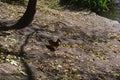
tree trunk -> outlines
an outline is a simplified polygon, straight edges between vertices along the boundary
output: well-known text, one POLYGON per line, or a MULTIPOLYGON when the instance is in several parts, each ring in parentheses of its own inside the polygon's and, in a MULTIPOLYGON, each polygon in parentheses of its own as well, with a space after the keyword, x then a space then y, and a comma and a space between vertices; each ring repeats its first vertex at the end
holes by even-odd
POLYGON ((33 20, 34 16, 36 12, 36 6, 37 0, 29 0, 27 8, 23 16, 19 19, 17 23, 12 26, 14 29, 20 29, 25 27, 29 25, 33 20))
POLYGON ((0 31, 6 31, 14 29, 21 29, 29 25, 33 20, 34 16, 36 12, 36 6, 37 0, 29 0, 27 7, 27 8, 24 14, 17 22, 17 23, 11 26, 8 26, 4 27, 6 26, 0 27, 0 31))

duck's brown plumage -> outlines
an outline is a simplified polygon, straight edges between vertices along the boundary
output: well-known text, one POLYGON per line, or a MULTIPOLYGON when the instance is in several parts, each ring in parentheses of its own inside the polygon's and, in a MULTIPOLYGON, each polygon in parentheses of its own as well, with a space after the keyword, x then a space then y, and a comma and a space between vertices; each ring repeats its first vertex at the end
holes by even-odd
POLYGON ((61 41, 60 39, 56 39, 58 40, 56 42, 52 40, 50 40, 48 41, 50 45, 51 46, 55 48, 56 48, 60 45, 61 41))

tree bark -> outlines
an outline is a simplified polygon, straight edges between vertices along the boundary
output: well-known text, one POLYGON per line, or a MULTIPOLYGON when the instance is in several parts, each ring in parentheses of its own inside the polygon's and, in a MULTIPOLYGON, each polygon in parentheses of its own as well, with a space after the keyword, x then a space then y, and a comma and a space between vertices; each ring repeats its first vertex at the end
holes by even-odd
POLYGON ((12 27, 16 29, 20 29, 25 27, 29 25, 33 20, 34 16, 36 12, 36 6, 37 0, 29 0, 27 8, 23 16, 19 19, 17 23, 12 26, 12 27))
POLYGON ((0 27, 0 31, 6 31, 14 29, 21 29, 29 25, 29 23, 30 25, 33 20, 34 16, 36 12, 36 6, 37 0, 29 0, 26 11, 25 12, 23 15, 14 25, 5 27, 6 26, 0 27))

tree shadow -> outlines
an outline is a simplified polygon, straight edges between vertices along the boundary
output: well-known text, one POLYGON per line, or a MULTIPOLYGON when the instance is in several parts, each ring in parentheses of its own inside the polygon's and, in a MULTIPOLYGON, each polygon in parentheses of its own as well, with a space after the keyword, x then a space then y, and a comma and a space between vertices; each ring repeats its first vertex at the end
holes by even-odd
POLYGON ((20 48, 19 55, 21 57, 26 57, 26 53, 24 49, 25 46, 27 45, 30 38, 35 32, 33 32, 27 35, 25 40, 23 44, 22 44, 20 48))
POLYGON ((26 61, 27 57, 26 59, 26 54, 27 54, 24 49, 25 46, 27 45, 30 38, 35 32, 36 31, 29 33, 31 34, 26 35, 26 38, 24 42, 21 46, 19 51, 18 52, 10 51, 9 50, 2 47, 2 45, 0 45, 0 52, 4 53, 5 57, 4 60, 6 60, 7 55, 13 55, 17 57, 20 57, 20 60, 25 70, 25 72, 27 75, 27 80, 35 80, 35 77, 30 67, 26 61))
MULTIPOLYGON (((34 16, 36 12, 36 6, 37 0, 29 0, 28 3, 27 8, 23 16, 14 24, 10 26, 3 25, 1 26, 0 24, 1 28, 0 26, 0 32, 4 31, 15 30, 21 29, 27 27, 28 27, 29 23, 30 25, 33 20, 34 16)), ((5 49, 0 46, 0 51, 6 54, 6 55, 10 54, 8 55, 15 55, 16 57, 20 57, 21 63, 23 64, 25 71, 27 75, 27 79, 30 80, 35 80, 34 74, 33 73, 30 67, 25 60, 25 55, 23 55, 27 52, 24 51, 24 47, 28 44, 28 41, 31 36, 31 34, 32 36, 34 32, 33 32, 29 34, 28 34, 23 45, 21 45, 20 50, 19 52, 15 53, 14 51, 10 51, 6 49, 5 49)))
MULTIPOLYGON (((25 71, 27 75, 27 80, 35 80, 35 78, 34 73, 33 73, 31 68, 28 64, 24 58, 26 58, 26 52, 28 51, 25 51, 25 47, 28 43, 29 45, 29 42, 30 38, 35 34, 33 33, 38 33, 36 32, 43 30, 41 29, 37 29, 33 28, 35 29, 32 28, 33 31, 31 32, 27 35, 26 36, 24 43, 21 45, 20 50, 18 53, 20 54, 16 56, 19 56, 21 61, 21 62, 23 65, 25 69, 25 71)), ((107 78, 113 78, 110 76, 114 76, 113 77, 116 78, 116 80, 119 80, 120 79, 119 75, 118 77, 112 75, 111 73, 109 75, 99 74, 98 73, 94 74, 88 72, 83 70, 84 71, 79 70, 81 71, 75 72, 78 73, 84 76, 88 75, 88 78, 90 78, 90 80, 99 80, 100 77, 100 79, 107 78)), ((43 69, 41 66, 40 69, 42 72, 46 72, 47 76, 52 76, 53 78, 53 80, 54 80, 57 74, 62 74, 60 73, 59 72, 59 71, 53 68, 52 69, 49 65, 45 65, 50 68, 43 69)), ((51 54, 45 54, 42 56, 39 57, 45 57, 43 58, 42 59, 40 64, 46 60, 44 59, 48 59, 48 57, 50 61, 50 59, 53 60, 57 60, 61 58, 62 58, 63 61, 64 58, 68 59, 67 58, 59 55, 51 54)), ((87 44, 94 42, 95 41, 91 41, 91 37, 84 32, 82 31, 77 31, 81 34, 80 35, 78 35, 82 37, 78 38, 87 44)), ((4 52, 9 54, 13 52, 4 52)), ((86 79, 82 78, 84 79, 82 80, 88 80, 86 79)), ((7 49, 3 50, 6 51, 6 50, 7 49)), ((71 30, 72 32, 72 27, 71 30)), ((108 74, 107 72, 106 74, 108 74)), ((69 29, 70 31, 70 28, 69 29)))
POLYGON ((35 80, 35 77, 30 67, 25 60, 27 58, 27 54, 24 49, 24 48, 28 43, 28 42, 31 37, 31 35, 32 37, 35 32, 36 34, 36 31, 34 31, 32 32, 27 35, 26 34, 26 38, 23 44, 21 45, 20 50, 18 53, 20 54, 18 55, 20 58, 21 62, 23 65, 25 69, 25 71, 27 75, 27 79, 30 80, 35 80))
MULTIPOLYGON (((25 60, 26 59, 22 56, 20 56, 16 53, 11 51, 11 52, 6 49, 2 48, 0 48, 0 52, 4 53, 5 55, 4 61, 5 60, 6 60, 7 55, 13 55, 17 57, 20 57, 20 60, 23 66, 24 66, 25 72, 27 75, 27 80, 35 80, 34 74, 33 73, 30 67, 25 60)), ((24 53, 25 53, 25 52, 24 51, 24 53)), ((22 54, 22 53, 21 52, 21 54, 22 54)))
POLYGON ((27 75, 27 80, 36 80, 34 75, 30 67, 27 63, 23 58, 19 59, 21 60, 21 62, 23 65, 25 69, 25 71, 27 75))

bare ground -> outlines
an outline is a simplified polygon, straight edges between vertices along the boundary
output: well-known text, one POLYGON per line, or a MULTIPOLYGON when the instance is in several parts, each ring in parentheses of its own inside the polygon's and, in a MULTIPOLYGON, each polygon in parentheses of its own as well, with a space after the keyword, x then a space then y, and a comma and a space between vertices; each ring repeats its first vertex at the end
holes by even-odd
MULTIPOLYGON (((94 13, 89 14, 88 12, 75 12, 66 10, 64 11, 60 11, 48 8, 49 7, 41 6, 38 4, 37 8, 37 12, 34 20, 32 24, 25 28, 24 29, 7 31, 6 32, 2 31, 0 33, 0 80, 55 80, 120 80, 120 45, 120 25, 117 21, 113 21, 99 16, 94 13), (51 39, 56 42, 57 38, 61 40, 60 46, 59 44, 58 48, 53 49, 53 46, 50 45, 48 41, 51 39), (23 53, 27 56, 25 57, 19 57, 18 55, 19 53, 23 53)), ((21 6, 11 5, 4 3, 0 4, 0 26, 14 24, 17 19, 22 15, 25 10, 25 8, 21 6)))

